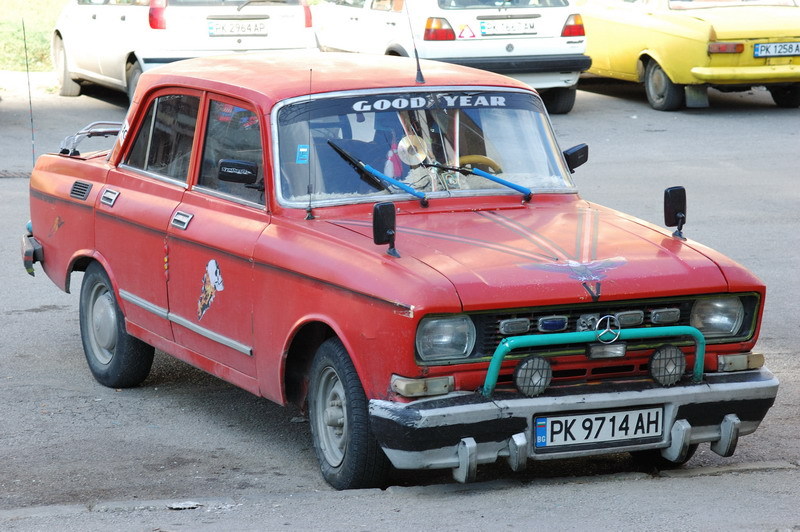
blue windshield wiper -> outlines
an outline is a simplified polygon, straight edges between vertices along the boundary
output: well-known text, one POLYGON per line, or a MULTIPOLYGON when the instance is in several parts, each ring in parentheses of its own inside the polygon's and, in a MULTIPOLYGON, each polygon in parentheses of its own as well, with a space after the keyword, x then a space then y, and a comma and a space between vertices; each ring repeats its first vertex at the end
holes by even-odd
POLYGON ((428 202, 425 194, 404 183, 389 177, 371 166, 355 157, 337 145, 331 140, 327 140, 328 144, 346 161, 360 174, 363 179, 375 187, 381 190, 389 190, 389 186, 397 187, 419 199, 423 206, 427 206, 428 202))
POLYGON ((434 162, 435 163, 426 163, 424 162, 420 164, 425 167, 432 167, 444 170, 458 172, 462 174, 471 174, 479 176, 517 191, 524 195, 524 201, 530 202, 532 197, 532 191, 528 188, 503 179, 477 168, 457 167, 449 166, 434 162))

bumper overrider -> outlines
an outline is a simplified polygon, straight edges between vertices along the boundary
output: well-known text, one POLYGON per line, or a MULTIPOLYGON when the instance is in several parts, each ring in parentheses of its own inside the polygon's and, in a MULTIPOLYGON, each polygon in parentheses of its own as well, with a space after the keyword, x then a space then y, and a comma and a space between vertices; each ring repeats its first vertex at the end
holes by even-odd
MULTIPOLYGON (((697 346, 697 360, 692 377, 667 388, 647 379, 621 382, 549 388, 544 394, 535 397, 504 391, 494 393, 494 369, 514 346, 499 346, 488 372, 486 384, 476 392, 455 391, 442 396, 405 403, 374 399, 368 403, 372 430, 388 458, 398 469, 452 469, 455 480, 463 482, 474 480, 478 464, 492 463, 504 457, 513 471, 525 469, 528 460, 546 460, 661 448, 662 457, 675 462, 683 461, 691 444, 709 442, 714 452, 722 456, 733 455, 739 437, 754 432, 775 400, 779 382, 767 368, 730 372, 704 373, 702 365, 704 346, 701 340, 697 346), (604 422, 633 411, 638 412, 639 422, 654 426, 658 430, 626 431, 625 439, 583 442, 588 431, 581 429, 581 421, 594 432, 604 422), (556 418, 559 427, 568 433, 568 444, 547 445, 542 426, 556 418)), ((564 342, 573 341, 577 335, 595 335, 588 333, 563 333, 564 342)), ((521 346, 530 337, 518 337, 521 346)))

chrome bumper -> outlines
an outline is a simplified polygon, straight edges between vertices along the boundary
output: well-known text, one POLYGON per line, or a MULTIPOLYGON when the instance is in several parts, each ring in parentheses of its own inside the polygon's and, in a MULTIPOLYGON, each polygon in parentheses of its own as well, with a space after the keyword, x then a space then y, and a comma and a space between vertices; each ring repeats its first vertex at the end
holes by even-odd
POLYGON ((585 386, 562 395, 553 390, 544 396, 532 398, 509 394, 496 394, 489 399, 480 393, 459 392, 406 404, 382 400, 370 400, 369 409, 373 432, 390 461, 399 469, 451 468, 456 479, 463 482, 473 479, 478 464, 491 463, 505 457, 513 471, 523 469, 527 461, 575 457, 659 448, 666 459, 680 461, 691 444, 710 442, 712 450, 725 457, 733 454, 739 437, 754 432, 774 402, 779 383, 769 370, 763 368, 749 371, 705 374, 702 383, 691 383, 667 388, 648 383, 631 384, 624 388, 617 384, 614 389, 585 386), (535 449, 533 421, 535 416, 569 413, 605 412, 620 409, 634 409, 648 406, 663 406, 664 424, 660 439, 644 443, 625 441, 545 452, 535 449))

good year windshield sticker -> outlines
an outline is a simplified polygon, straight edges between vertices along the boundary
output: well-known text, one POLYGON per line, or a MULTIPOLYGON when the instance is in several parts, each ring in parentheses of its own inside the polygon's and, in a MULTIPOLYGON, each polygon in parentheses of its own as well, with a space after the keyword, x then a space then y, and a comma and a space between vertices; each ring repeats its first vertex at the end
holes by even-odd
POLYGON ((352 105, 352 109, 357 112, 396 110, 414 110, 430 108, 461 108, 484 107, 506 107, 506 96, 500 95, 462 94, 458 95, 448 94, 439 94, 434 97, 430 95, 426 97, 422 96, 402 96, 390 99, 383 97, 372 99, 358 100, 352 105))

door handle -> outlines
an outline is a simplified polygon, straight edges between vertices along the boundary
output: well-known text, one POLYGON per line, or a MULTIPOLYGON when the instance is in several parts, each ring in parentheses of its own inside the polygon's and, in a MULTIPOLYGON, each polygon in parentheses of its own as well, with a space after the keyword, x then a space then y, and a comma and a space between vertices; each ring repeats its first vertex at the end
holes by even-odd
POLYGON ((100 200, 101 203, 110 207, 113 207, 115 202, 120 194, 118 191, 110 189, 105 189, 102 194, 100 200))
POLYGON ((179 229, 184 230, 187 228, 190 222, 194 215, 180 211, 176 211, 173 216, 171 220, 171 225, 179 229))

